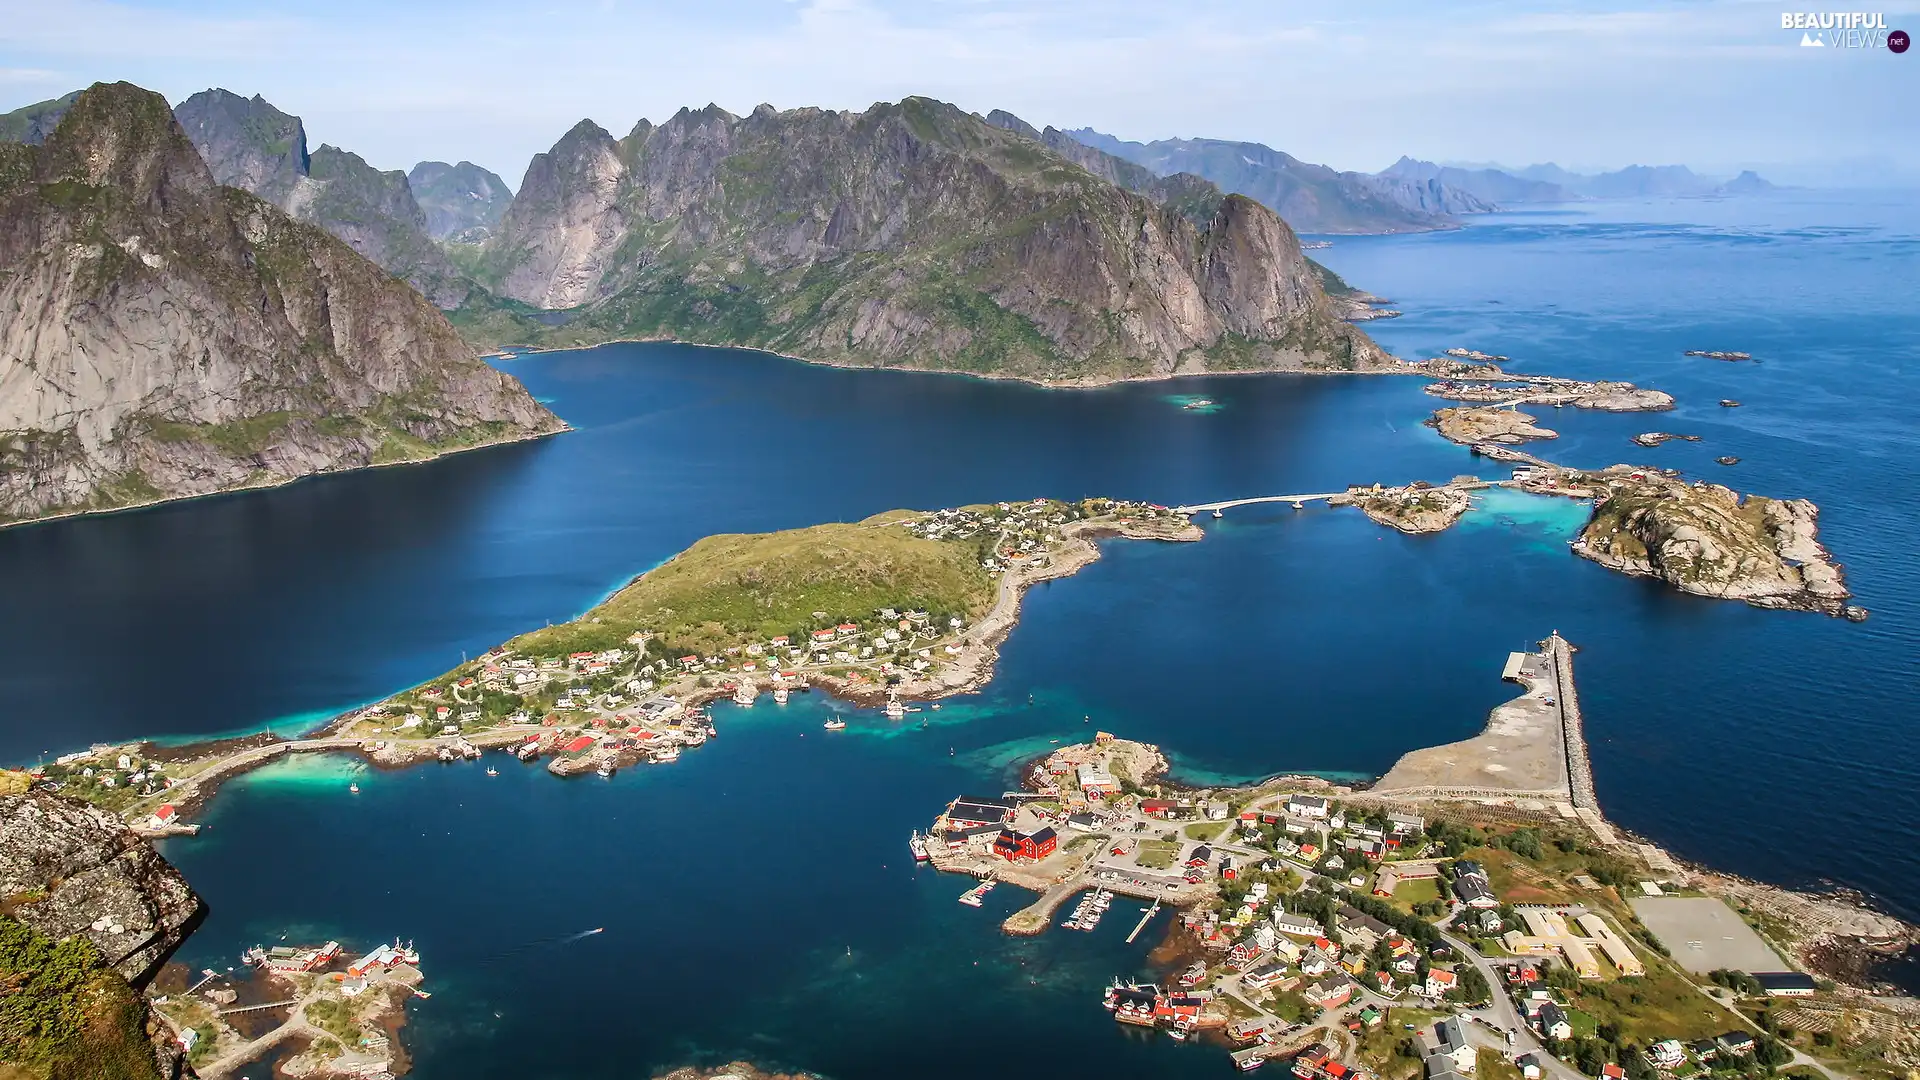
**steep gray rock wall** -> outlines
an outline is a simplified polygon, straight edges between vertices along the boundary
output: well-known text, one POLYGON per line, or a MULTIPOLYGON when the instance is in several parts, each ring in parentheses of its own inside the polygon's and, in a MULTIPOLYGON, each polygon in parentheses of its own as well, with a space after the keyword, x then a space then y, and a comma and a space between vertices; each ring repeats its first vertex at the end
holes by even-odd
POLYGON ((505 295, 540 307, 576 309, 553 341, 655 335, 774 348, 815 359, 995 373, 1049 381, 1085 382, 1225 368, 1367 366, 1383 356, 1371 342, 1333 317, 1291 230, 1268 210, 1189 178, 1166 185, 1179 206, 1126 190, 1108 179, 1140 170, 1084 154, 1093 172, 1013 126, 1000 126, 942 103, 916 98, 855 113, 761 107, 741 118, 714 107, 682 111, 658 126, 643 121, 623 140, 584 120, 535 161, 486 252, 485 281, 505 295))
POLYGON ((516 382, 477 359, 430 303, 340 242, 244 192, 219 186, 161 99, 127 83, 86 90, 43 148, 0 143, 0 522, 276 483, 318 471, 427 457, 448 449, 540 434, 562 426, 516 382))

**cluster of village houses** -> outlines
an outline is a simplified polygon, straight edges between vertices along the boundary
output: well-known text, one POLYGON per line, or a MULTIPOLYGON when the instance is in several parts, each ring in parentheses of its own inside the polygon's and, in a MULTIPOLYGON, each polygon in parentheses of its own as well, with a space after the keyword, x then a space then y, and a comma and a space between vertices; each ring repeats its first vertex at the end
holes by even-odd
MULTIPOLYGON (((1190 909, 1184 920, 1214 956, 1182 977, 1177 989, 1120 985, 1108 992, 1142 999, 1122 1002, 1128 1022, 1154 1022, 1175 998, 1205 1000, 1207 982, 1255 1002, 1270 994, 1296 995, 1311 1010, 1340 1011, 1347 1026, 1357 1030, 1382 1022, 1384 1005, 1407 1001, 1442 1010, 1473 1005, 1461 984, 1462 970, 1435 962, 1465 960, 1430 935, 1415 941, 1420 915, 1376 907, 1400 926, 1343 902, 1328 919, 1288 909, 1284 869, 1344 882, 1349 895, 1389 899, 1404 882, 1433 880, 1461 932, 1499 941, 1512 956, 1497 967, 1509 994, 1542 1040, 1571 1039, 1570 1007, 1542 978, 1548 963, 1560 963, 1582 980, 1641 976, 1645 964, 1604 915, 1572 905, 1504 905, 1482 864, 1429 857, 1423 817, 1402 813, 1346 813, 1327 797, 1296 792, 1270 808, 1239 810, 1218 799, 1138 797, 1108 768, 1101 749, 1104 733, 1089 747, 1070 748, 1035 766, 1032 795, 964 796, 951 802, 930 839, 952 853, 973 851, 1015 864, 1043 864, 1062 847, 1061 831, 1105 834, 1111 838, 1092 864, 1091 883, 1117 880, 1119 867, 1138 885, 1220 882, 1219 900, 1190 909), (1138 859, 1142 845, 1175 851, 1150 873, 1138 859), (1185 823, 1222 822, 1209 841, 1188 838, 1185 823)), ((1475 1070, 1474 1056, 1459 1019, 1448 1018, 1421 1035, 1428 1080, 1454 1080, 1475 1070)), ((1651 1066, 1668 1072, 1689 1062, 1737 1061, 1754 1050, 1751 1036, 1731 1032, 1715 1040, 1658 1042, 1646 1052, 1651 1066)), ((1357 1070, 1311 1048, 1294 1059, 1300 1080, 1347 1080, 1357 1070)), ((1767 985, 1769 994, 1811 993, 1812 979, 1786 972, 1767 985)), ((1523 1053, 1513 1059, 1528 1080, 1543 1075, 1539 1055, 1523 1053)), ((1235 1057, 1243 1068, 1258 1066, 1258 1057, 1235 1057)))
POLYGON ((135 747, 119 747, 101 744, 82 751, 59 756, 51 763, 43 763, 26 770, 37 784, 97 803, 115 804, 163 792, 177 782, 165 774, 162 765, 146 760, 135 747))

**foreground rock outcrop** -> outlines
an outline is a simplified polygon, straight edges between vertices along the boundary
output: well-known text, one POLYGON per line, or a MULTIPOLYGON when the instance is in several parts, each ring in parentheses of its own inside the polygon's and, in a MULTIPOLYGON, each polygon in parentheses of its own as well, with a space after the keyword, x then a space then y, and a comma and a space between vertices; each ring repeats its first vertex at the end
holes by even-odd
MULTIPOLYGON (((538 343, 572 344, 626 337, 658 337, 766 347, 826 362, 977 372, 1062 384, 1217 370, 1355 369, 1382 366, 1388 359, 1364 334, 1338 321, 1291 229, 1267 208, 1237 195, 1172 205, 1129 191, 1065 158, 1037 139, 929 99, 912 98, 854 113, 763 107, 742 118, 715 107, 682 111, 658 127, 643 120, 623 139, 583 120, 530 165, 518 194, 485 249, 481 282, 508 298, 569 314, 559 328, 527 320, 515 331, 538 343)), ((1205 189, 1179 183, 1167 195, 1205 189)))
POLYGON ((338 241, 248 193, 219 185, 160 95, 121 82, 82 91, 42 146, 0 142, 0 523, 278 483, 316 472, 426 458, 445 451, 550 433, 564 426, 510 377, 480 362, 431 303, 338 241))
POLYGON ((143 985, 190 932, 202 912, 202 903, 178 871, 111 813, 42 791, 0 797, 0 901, 17 919, 53 941, 79 936, 88 941, 114 970, 135 986, 143 985))
POLYGON ((1817 539, 1817 507, 1806 499, 1780 500, 1742 495, 1722 486, 1703 482, 1691 484, 1663 474, 1615 467, 1598 488, 1592 517, 1572 545, 1577 554, 1624 573, 1657 577, 1685 593, 1741 600, 1758 607, 1796 609, 1860 618, 1865 613, 1844 603, 1850 595, 1840 570, 1817 539))

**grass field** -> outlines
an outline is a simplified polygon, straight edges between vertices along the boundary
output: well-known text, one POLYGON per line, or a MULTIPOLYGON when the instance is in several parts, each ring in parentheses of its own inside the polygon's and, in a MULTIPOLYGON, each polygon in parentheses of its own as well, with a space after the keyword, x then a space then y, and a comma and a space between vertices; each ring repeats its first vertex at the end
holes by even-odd
POLYGON ((1410 1007, 1395 1007, 1388 1010, 1381 1024, 1362 1030, 1358 1046, 1359 1060, 1385 1080, 1411 1080, 1422 1075, 1423 1065, 1419 1056, 1409 1056, 1402 1052, 1402 1044, 1410 1042, 1417 1047, 1416 1031, 1429 1025, 1444 1014, 1410 1007))
POLYGON ((1569 1017, 1579 1035, 1582 1024, 1576 1017, 1586 1013, 1596 1026, 1611 1024, 1619 1029, 1622 1038, 1643 1045, 1665 1038, 1697 1039, 1742 1028, 1738 1020, 1724 1008, 1696 990, 1684 976, 1662 963, 1649 963, 1646 976, 1606 982, 1588 982, 1580 984, 1570 996, 1569 1017))
POLYGON ((1391 903, 1401 911, 1410 914, 1415 905, 1439 899, 1439 883, 1437 879, 1418 879, 1400 883, 1393 892, 1391 903))
POLYGON ((1175 842, 1160 840, 1144 840, 1140 842, 1136 862, 1143 868, 1157 870, 1171 867, 1181 851, 1181 845, 1175 842))

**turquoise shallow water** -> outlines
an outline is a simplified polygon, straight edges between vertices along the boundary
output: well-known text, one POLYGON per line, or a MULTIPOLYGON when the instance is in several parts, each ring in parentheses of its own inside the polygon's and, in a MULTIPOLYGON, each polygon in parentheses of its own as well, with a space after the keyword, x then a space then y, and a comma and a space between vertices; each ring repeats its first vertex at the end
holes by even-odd
MULTIPOLYGON (((1920 912, 1909 845, 1780 845, 1814 819, 1832 836, 1879 835, 1919 820, 1909 703, 1920 678, 1913 541, 1920 257, 1912 201, 1787 196, 1762 202, 1614 204, 1493 217, 1455 234, 1339 240, 1319 256, 1410 314, 1368 329, 1403 356, 1459 345, 1508 354, 1524 369, 1625 377, 1675 392, 1682 407, 1659 417, 1554 413, 1556 459, 1668 463, 1768 495, 1808 495, 1872 620, 1862 625, 1689 598, 1601 570, 1564 550, 1582 515, 1576 505, 1494 492, 1455 530, 1405 538, 1346 510, 1249 507, 1212 521, 1201 544, 1107 543, 1094 566, 1034 590, 989 687, 903 725, 819 700, 715 711, 722 738, 671 766, 563 783, 536 769, 459 765, 355 776, 327 758, 279 765, 227 786, 200 837, 166 845, 213 907, 182 957, 198 967, 285 932, 367 943, 399 933, 421 942, 434 994, 409 1030, 421 1076, 633 1076, 664 1064, 742 1056, 849 1077, 1007 1073, 1005 1055, 976 1033, 1015 1019, 1059 1030, 1087 1068, 1176 1076, 1224 1069, 1217 1052, 1132 1040, 1096 1007, 1093 988, 1144 963, 1117 917, 1098 933, 1008 942, 992 928, 1021 898, 1001 889, 980 912, 953 903, 961 884, 906 867, 904 837, 955 793, 1006 783, 1022 759, 1098 727, 1163 744, 1186 779, 1239 779, 1297 770, 1373 776, 1410 748, 1469 736, 1510 689, 1497 681, 1504 654, 1557 628, 1576 642, 1600 797, 1610 816, 1692 858, 1789 884, 1846 883, 1911 917, 1920 912), (1647 427, 1701 433, 1706 441, 1641 451, 1626 440, 1647 427), (1746 348, 1756 366, 1682 358, 1685 348, 1746 348), (832 738, 819 725, 837 707, 852 725, 832 738)), ((1175 502, 1454 476, 1477 464, 1420 425, 1433 404, 1410 379, 1237 376, 1064 392, 975 380, 816 368, 753 353, 635 344, 520 358, 508 366, 580 430, 551 441, 131 514, 0 533, 0 756, 19 761, 102 738, 257 730, 378 698, 528 627, 567 617, 700 536, 1011 497, 1112 494, 1175 502), (1216 400, 1217 412, 1181 409, 1168 395, 1216 400)))

